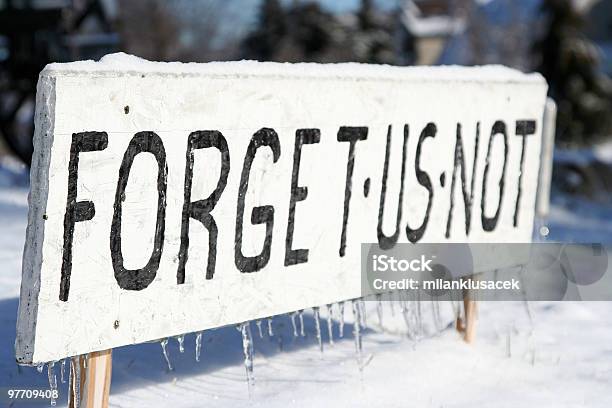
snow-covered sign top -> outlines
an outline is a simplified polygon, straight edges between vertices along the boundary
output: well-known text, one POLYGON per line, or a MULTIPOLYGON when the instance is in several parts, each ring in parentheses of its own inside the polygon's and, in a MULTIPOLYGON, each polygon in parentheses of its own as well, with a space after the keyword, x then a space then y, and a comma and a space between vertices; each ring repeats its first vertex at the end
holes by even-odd
POLYGON ((405 68, 351 64, 318 65, 235 62, 201 64, 155 63, 116 53, 101 60, 47 65, 39 79, 29 215, 16 348, 19 363, 36 363, 274 315, 361 296, 361 243, 376 243, 386 249, 403 242, 529 242, 533 223, 546 85, 540 75, 527 75, 502 67, 405 68))

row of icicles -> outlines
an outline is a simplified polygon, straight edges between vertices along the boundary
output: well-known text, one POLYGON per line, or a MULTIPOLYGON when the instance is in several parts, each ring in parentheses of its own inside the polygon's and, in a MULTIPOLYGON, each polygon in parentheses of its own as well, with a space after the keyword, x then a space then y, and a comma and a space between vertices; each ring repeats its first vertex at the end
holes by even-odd
MULTIPOLYGON (((337 338, 343 338, 345 330, 345 304, 349 304, 353 316, 352 333, 354 339, 357 364, 360 371, 364 368, 362 341, 362 330, 368 327, 364 298, 359 298, 348 301, 336 303, 337 315, 332 304, 324 306, 326 310, 326 328, 330 345, 334 345, 334 317, 338 319, 337 338)), ((395 303, 399 303, 399 308, 407 329, 406 335, 415 342, 423 336, 423 326, 421 302, 417 299, 409 300, 402 291, 387 293, 391 314, 395 315, 395 303)), ((75 408, 79 408, 81 376, 78 357, 61 360, 60 365, 60 382, 65 384, 68 376, 69 388, 73 399, 72 404, 75 408), (67 362, 70 364, 69 375, 65 375, 67 362)), ((253 365, 254 348, 250 322, 245 322, 236 326, 241 335, 248 392, 251 397, 255 381, 253 365)), ((303 315, 304 311, 300 310, 289 314, 294 337, 306 337, 303 315)), ((52 394, 51 405, 55 406, 57 402, 55 396, 58 389, 58 383, 55 370, 56 361, 47 363, 47 371, 50 389, 52 394)), ((313 314, 315 325, 315 335, 319 349, 323 354, 323 345, 320 307, 313 307, 313 314)), ((273 327, 273 316, 265 319, 255 321, 259 337, 263 339, 265 331, 269 337, 274 336, 273 327)), ((435 332, 438 333, 443 329, 439 301, 430 301, 435 332)), ((168 370, 173 370, 167 346, 170 339, 166 338, 159 341, 168 370)), ((378 294, 375 298, 376 302, 376 312, 379 325, 382 329, 383 317, 383 310, 382 295, 378 294)), ((195 360, 199 363, 202 350, 202 340, 203 332, 197 332, 195 338, 195 360)), ((178 343, 180 353, 184 353, 185 349, 184 340, 186 335, 180 335, 175 337, 178 343)), ((461 304, 458 300, 452 302, 455 317, 459 318, 461 311, 461 304)), ((45 363, 36 366, 39 373, 43 372, 45 363)), ((83 357, 83 366, 87 368, 87 355, 83 357)))

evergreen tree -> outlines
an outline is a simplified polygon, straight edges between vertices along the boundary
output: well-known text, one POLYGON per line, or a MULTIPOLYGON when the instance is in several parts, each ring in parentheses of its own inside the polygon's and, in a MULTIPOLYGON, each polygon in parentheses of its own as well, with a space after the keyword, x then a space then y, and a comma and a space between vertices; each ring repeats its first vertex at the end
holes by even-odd
POLYGON ((321 54, 325 52, 331 45, 332 36, 331 32, 335 24, 333 16, 329 13, 324 11, 318 3, 299 3, 290 8, 288 15, 288 20, 291 24, 292 30, 290 30, 288 42, 293 50, 292 55, 300 60, 317 62, 321 54))
POLYGON ((286 15, 279 0, 264 0, 261 7, 256 28, 245 40, 244 45, 244 53, 247 58, 254 59, 262 61, 273 60, 274 54, 283 38, 287 33, 286 15))
POLYGON ((316 2, 295 2, 283 5, 277 0, 264 0, 261 5, 258 22, 255 28, 243 43, 243 57, 265 61, 294 62, 340 62, 349 61, 394 64, 396 60, 392 31, 391 16, 377 11, 371 0, 362 0, 361 6, 356 15, 356 24, 344 21, 323 8, 316 2))
POLYGON ((358 23, 358 30, 353 40, 356 60, 362 62, 380 64, 389 64, 393 65, 398 63, 398 57, 395 50, 392 31, 388 26, 389 22, 380 15, 372 0, 362 0, 361 5, 357 13, 358 23))
POLYGON ((557 140, 564 142, 584 144, 612 134, 612 88, 609 80, 599 69, 599 56, 598 49, 586 36, 583 30, 585 21, 583 15, 576 9, 572 0, 543 0, 542 11, 546 20, 546 29, 543 37, 535 43, 534 50, 538 59, 537 70, 542 73, 548 82, 550 95, 557 103, 558 108, 557 125, 557 140))

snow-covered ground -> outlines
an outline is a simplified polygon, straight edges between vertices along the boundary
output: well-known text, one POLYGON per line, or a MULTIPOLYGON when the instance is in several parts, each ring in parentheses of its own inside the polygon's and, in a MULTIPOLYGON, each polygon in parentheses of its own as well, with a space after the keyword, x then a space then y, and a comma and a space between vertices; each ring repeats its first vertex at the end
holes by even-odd
MULTIPOLYGON (((378 318, 375 302, 367 302, 367 325, 363 338, 363 371, 358 370, 350 305, 345 308, 346 322, 344 338, 338 339, 338 309, 334 306, 335 318, 333 325, 334 346, 328 344, 326 309, 321 310, 324 352, 320 352, 315 333, 315 323, 311 311, 305 314, 305 337, 294 337, 290 317, 276 317, 273 322, 274 337, 267 336, 265 328, 261 339, 255 324, 251 325, 255 347, 255 385, 250 399, 245 376, 240 332, 231 326, 204 333, 201 362, 194 360, 194 335, 187 335, 184 354, 179 353, 178 343, 171 339, 169 351, 174 370, 168 371, 158 343, 152 343, 115 349, 113 360, 113 377, 110 405, 116 407, 279 406, 328 406, 507 407, 528 406, 551 407, 612 407, 612 302, 548 303, 496 302, 481 303, 476 344, 468 345, 462 342, 452 326, 454 313, 452 303, 441 304, 443 326, 441 331, 434 330, 432 304, 423 304, 424 336, 418 342, 408 339, 399 305, 384 301, 382 328, 378 318)), ((46 406, 48 401, 8 401, 6 389, 25 388, 48 389, 47 376, 32 368, 20 368, 15 364, 13 347, 19 290, 21 260, 27 211, 27 184, 19 168, 6 162, 0 162, 0 406, 46 406)), ((575 213, 553 206, 550 236, 591 238, 597 240, 612 236, 611 219, 603 210, 575 213)), ((67 384, 60 384, 60 406, 66 403, 67 384)))

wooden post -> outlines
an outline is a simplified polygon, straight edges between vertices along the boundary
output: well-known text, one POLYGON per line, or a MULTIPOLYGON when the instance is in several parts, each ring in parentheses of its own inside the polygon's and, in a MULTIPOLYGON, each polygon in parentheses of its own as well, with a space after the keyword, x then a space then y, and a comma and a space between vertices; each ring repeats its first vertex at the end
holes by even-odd
POLYGON ((469 295, 464 296, 465 323, 464 326, 464 342, 471 343, 475 340, 476 332, 477 308, 477 300, 471 299, 469 295))
MULTIPOLYGON (((464 321, 461 317, 457 317, 456 326, 457 331, 461 333, 465 342, 471 343, 475 340, 476 334, 477 306, 477 302, 472 291, 468 290, 464 290, 463 293, 464 315, 464 321)), ((473 279, 473 276, 472 276, 467 279, 473 279)))
POLYGON ((112 350, 88 353, 87 360, 82 356, 72 358, 71 366, 71 382, 68 408, 107 408, 109 404, 109 399, 112 369, 112 350), (80 400, 77 406, 75 403, 75 371, 77 363, 80 368, 80 400))

